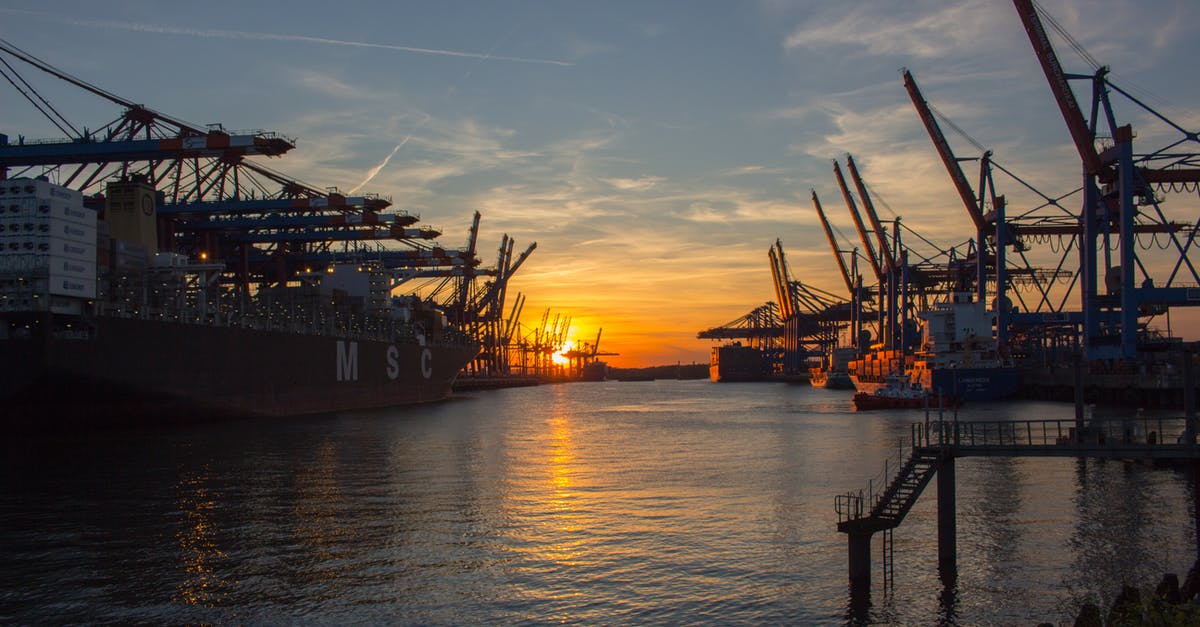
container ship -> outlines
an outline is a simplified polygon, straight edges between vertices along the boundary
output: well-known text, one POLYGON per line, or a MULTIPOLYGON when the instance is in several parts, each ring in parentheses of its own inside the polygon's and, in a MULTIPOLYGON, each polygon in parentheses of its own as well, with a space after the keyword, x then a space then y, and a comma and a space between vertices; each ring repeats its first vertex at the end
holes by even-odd
POLYGON ((414 296, 392 296, 386 269, 361 260, 307 268, 281 280, 237 276, 223 263, 158 248, 154 190, 141 180, 110 182, 103 209, 87 206, 81 193, 36 178, 0 179, 0 419, 6 426, 33 428, 64 423, 100 425, 142 421, 163 422, 225 417, 298 415, 373 408, 445 399, 459 371, 480 352, 477 343, 448 324, 442 310, 414 296))
POLYGON ((849 347, 833 348, 828 355, 822 358, 821 365, 810 369, 810 384, 817 388, 849 390, 855 389, 854 383, 850 377, 848 369, 850 363, 856 357, 856 349, 849 347))
POLYGON ((757 348, 741 345, 739 342, 711 348, 709 372, 711 380, 715 382, 739 382, 760 381, 766 378, 767 368, 764 361, 763 351, 757 348))
POLYGON ((998 352, 993 333, 994 315, 986 310, 983 302, 973 302, 971 293, 957 292, 950 299, 917 314, 923 320, 921 349, 911 354, 877 345, 862 359, 850 363, 850 375, 857 389, 863 393, 872 394, 882 390, 888 385, 889 377, 900 375, 919 388, 956 401, 982 401, 1005 399, 1015 394, 1019 385, 1019 373, 1012 361, 998 352))

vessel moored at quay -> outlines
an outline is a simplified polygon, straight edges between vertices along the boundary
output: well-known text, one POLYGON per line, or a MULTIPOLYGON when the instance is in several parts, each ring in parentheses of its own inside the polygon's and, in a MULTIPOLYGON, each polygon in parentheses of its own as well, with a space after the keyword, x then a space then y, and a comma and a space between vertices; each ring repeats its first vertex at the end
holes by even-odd
POLYGON ((299 272, 283 281, 231 282, 225 264, 157 249, 155 236, 138 236, 130 224, 153 225, 153 193, 142 180, 111 183, 102 221, 77 192, 37 179, 8 179, 0 182, 0 325, 0 423, 33 429, 59 423, 103 424, 262 415, 279 416, 364 409, 445 399, 459 371, 479 353, 479 344, 451 326, 437 306, 413 296, 392 296, 385 270, 366 261, 332 264, 299 272), (118 201, 129 192, 147 203, 133 202, 139 217, 125 220, 118 201))
POLYGON ((872 394, 888 385, 889 377, 902 376, 919 389, 959 401, 985 401, 1009 398, 1018 391, 1019 374, 1011 359, 1005 357, 997 350, 993 332, 994 314, 986 310, 984 304, 973 300, 970 293, 956 292, 947 300, 919 313, 923 320, 921 349, 911 354, 877 345, 862 359, 851 362, 849 370, 856 388, 861 392, 872 394))
POLYGON ((849 363, 854 359, 856 350, 852 347, 841 347, 832 349, 827 356, 822 357, 821 365, 810 369, 810 384, 814 387, 835 390, 849 390, 856 389, 848 371, 849 363))
POLYGON ((752 347, 740 345, 740 342, 711 348, 709 372, 711 380, 715 382, 739 382, 762 381, 766 376, 767 372, 765 368, 762 350, 752 347))

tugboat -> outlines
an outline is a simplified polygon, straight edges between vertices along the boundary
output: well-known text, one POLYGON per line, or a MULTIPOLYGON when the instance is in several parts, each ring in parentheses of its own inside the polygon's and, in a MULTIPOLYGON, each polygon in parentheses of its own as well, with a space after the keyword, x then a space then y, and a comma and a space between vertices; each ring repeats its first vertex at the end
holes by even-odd
POLYGON ((876 409, 918 408, 931 407, 952 407, 957 405, 957 399, 941 394, 932 393, 917 382, 912 382, 906 375, 895 374, 886 376, 884 385, 871 392, 857 392, 853 398, 856 410, 862 411, 876 409))

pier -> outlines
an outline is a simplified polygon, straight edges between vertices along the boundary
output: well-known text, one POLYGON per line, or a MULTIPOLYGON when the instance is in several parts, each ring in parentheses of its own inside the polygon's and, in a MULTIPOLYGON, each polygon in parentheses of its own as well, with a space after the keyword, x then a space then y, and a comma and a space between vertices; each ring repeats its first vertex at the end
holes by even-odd
POLYGON ((883 532, 883 570, 885 583, 891 582, 891 534, 936 476, 938 561, 939 574, 944 582, 953 582, 957 575, 957 550, 955 460, 964 457, 1065 457, 1134 460, 1195 464, 1200 458, 1200 447, 1196 442, 1196 422, 1193 410, 1179 418, 1141 417, 1096 420, 1085 418, 1080 410, 1073 419, 972 422, 927 417, 924 422, 911 425, 907 450, 901 449, 902 465, 885 485, 870 484, 867 490, 836 496, 837 530, 848 535, 849 573, 852 595, 868 595, 871 584, 871 539, 875 533, 883 532))

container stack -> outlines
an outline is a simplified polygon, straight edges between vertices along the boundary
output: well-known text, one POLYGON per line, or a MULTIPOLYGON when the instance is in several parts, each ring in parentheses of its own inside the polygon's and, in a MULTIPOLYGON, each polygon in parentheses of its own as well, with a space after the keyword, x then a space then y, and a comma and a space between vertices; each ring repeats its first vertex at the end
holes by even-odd
POLYGON ((38 179, 18 178, 0 181, 0 277, 1 306, 5 309, 39 310, 52 307, 58 296, 73 299, 95 299, 97 283, 97 217, 95 211, 84 207, 81 193, 38 179))

